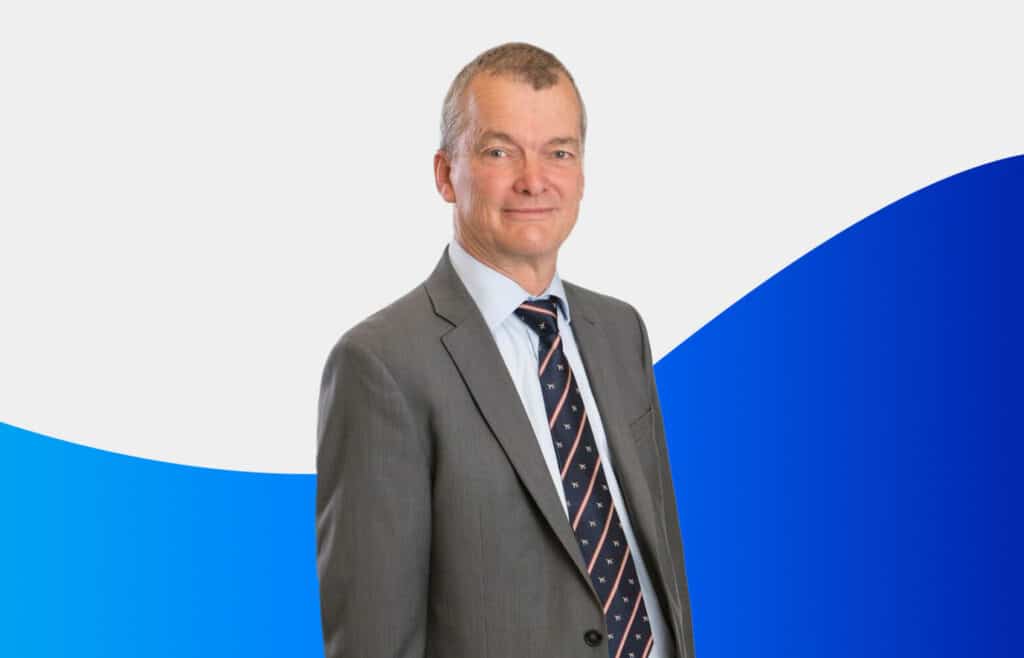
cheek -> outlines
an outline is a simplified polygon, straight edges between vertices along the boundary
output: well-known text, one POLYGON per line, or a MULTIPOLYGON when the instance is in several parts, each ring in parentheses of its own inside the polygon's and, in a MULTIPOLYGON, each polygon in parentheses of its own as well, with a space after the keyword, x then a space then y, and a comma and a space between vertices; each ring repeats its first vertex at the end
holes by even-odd
POLYGON ((478 173, 474 180, 474 193, 483 204, 499 206, 502 205, 507 191, 511 186, 507 180, 507 176, 503 172, 493 169, 489 169, 478 173))
POLYGON ((583 178, 582 173, 578 170, 560 171, 555 173, 552 177, 564 200, 569 201, 578 201, 582 195, 583 185, 583 178))
POLYGON ((477 174, 473 176, 467 176, 457 190, 457 204, 462 210, 463 214, 475 224, 482 226, 490 226, 499 221, 500 209, 504 204, 505 196, 499 180, 494 176, 477 174))

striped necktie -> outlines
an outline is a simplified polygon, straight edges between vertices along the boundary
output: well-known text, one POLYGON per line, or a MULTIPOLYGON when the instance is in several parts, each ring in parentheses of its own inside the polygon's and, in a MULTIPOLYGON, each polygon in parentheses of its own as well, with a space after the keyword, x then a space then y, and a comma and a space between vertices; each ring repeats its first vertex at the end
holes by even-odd
POLYGON ((602 463, 577 383, 562 348, 562 341, 558 331, 557 298, 553 296, 520 304, 515 314, 539 336, 538 372, 548 418, 548 422, 557 457, 570 522, 575 533, 594 588, 602 601, 608 629, 609 658, 647 658, 653 645, 653 638, 634 562, 605 478, 602 463))

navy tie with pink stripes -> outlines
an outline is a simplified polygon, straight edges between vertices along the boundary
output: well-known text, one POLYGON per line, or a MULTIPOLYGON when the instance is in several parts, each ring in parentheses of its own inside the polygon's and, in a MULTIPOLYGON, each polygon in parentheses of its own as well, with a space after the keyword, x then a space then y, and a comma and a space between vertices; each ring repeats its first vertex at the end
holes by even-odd
POLYGON ((607 625, 610 658, 647 658, 654 643, 639 581, 626 537, 612 499, 579 388, 564 353, 558 329, 557 298, 553 296, 520 304, 515 314, 539 335, 539 376, 565 495, 568 514, 593 585, 603 604, 607 625))

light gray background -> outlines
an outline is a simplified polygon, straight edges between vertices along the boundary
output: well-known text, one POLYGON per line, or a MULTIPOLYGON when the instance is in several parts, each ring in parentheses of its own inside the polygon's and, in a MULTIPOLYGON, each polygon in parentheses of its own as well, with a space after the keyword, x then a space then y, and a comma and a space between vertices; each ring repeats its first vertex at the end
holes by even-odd
POLYGON ((201 2, 12 2, 0 10, 0 421, 72 441, 154 459, 243 470, 313 472, 316 395, 323 358, 342 331, 424 279, 450 236, 451 210, 434 192, 431 168, 442 96, 456 71, 481 50, 508 40, 528 40, 556 52, 577 78, 588 107, 587 186, 579 223, 559 262, 563 278, 631 300, 647 318, 656 359, 788 263, 871 212, 929 183, 981 163, 1024 151, 1021 23, 1012 3, 851 3, 840 9, 821 3, 630 3, 601 10, 592 3, 347 4, 205 0, 201 2))

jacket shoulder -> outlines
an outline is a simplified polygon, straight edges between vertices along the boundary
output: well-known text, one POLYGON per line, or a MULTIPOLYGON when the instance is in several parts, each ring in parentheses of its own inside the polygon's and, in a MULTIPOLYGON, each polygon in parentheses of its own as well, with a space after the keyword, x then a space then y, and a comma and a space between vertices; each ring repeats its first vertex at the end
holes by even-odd
POLYGON ((400 364, 407 361, 427 341, 432 342, 450 326, 435 314, 424 285, 420 284, 406 294, 357 323, 342 334, 335 344, 328 359, 329 363, 340 351, 351 350, 371 353, 386 364, 400 364))
MULTIPOLYGON (((563 280, 563 285, 568 295, 576 304, 581 306, 580 311, 586 315, 595 316, 590 319, 604 323, 610 323, 636 326, 640 320, 640 315, 634 306, 627 301, 574 284, 563 280)), ((570 311, 575 314, 577 309, 571 307, 570 311)))
POLYGON ((645 372, 652 367, 650 355, 649 340, 646 327, 640 314, 632 304, 621 299, 563 281, 567 296, 575 303, 570 309, 575 324, 578 312, 584 317, 584 321, 600 324, 614 349, 620 352, 625 363, 638 363, 645 372))

